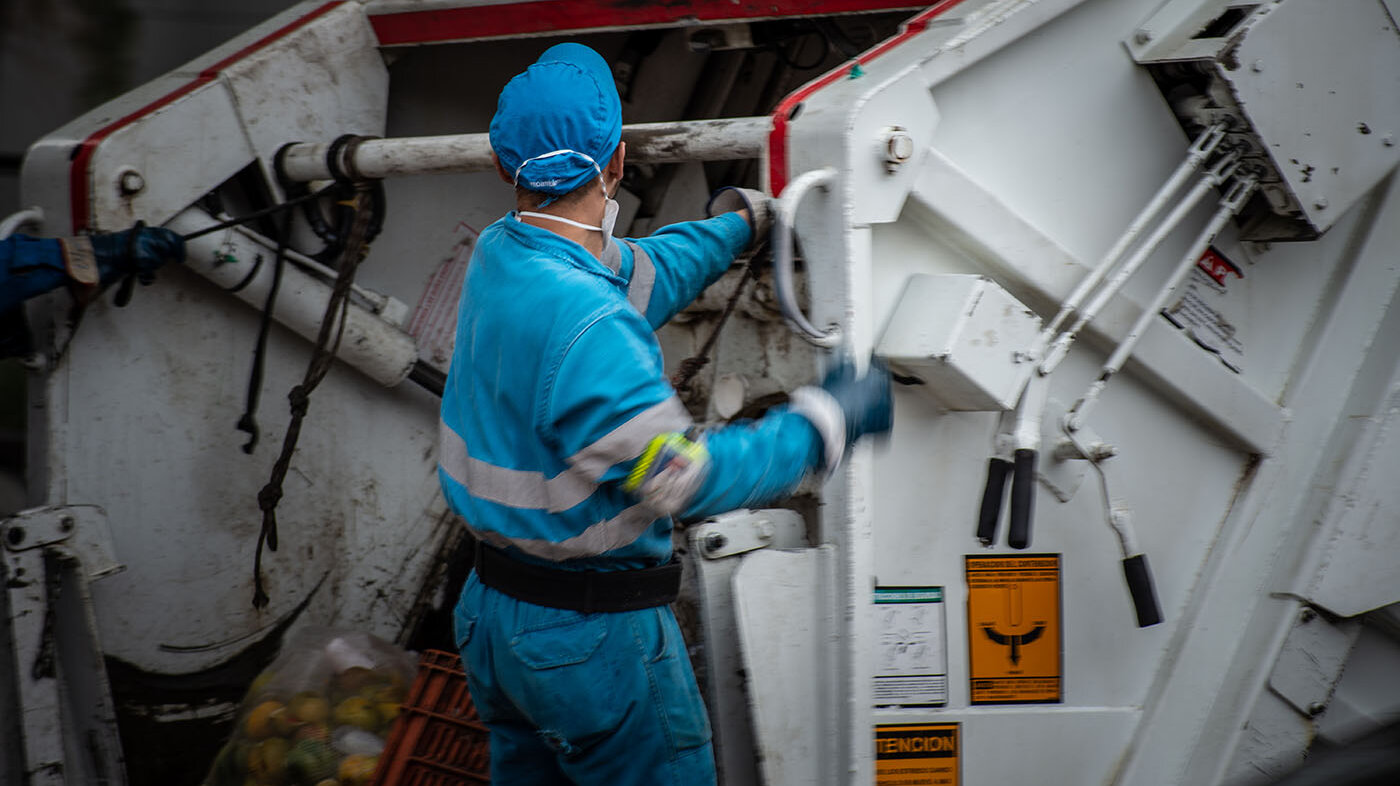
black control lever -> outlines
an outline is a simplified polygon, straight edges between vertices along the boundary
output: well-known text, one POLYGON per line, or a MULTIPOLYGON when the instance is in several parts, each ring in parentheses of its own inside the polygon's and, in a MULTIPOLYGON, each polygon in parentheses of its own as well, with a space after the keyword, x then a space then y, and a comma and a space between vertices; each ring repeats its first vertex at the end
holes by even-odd
POLYGON ((1035 486, 1036 460, 1036 451, 1031 449, 1017 449, 1014 453, 1014 464, 1010 510, 1010 519, 1007 543, 1011 548, 1024 549, 1029 546, 1035 486))
POLYGON ((1004 494, 1006 480, 1012 469, 1012 463, 998 457, 992 457, 989 461, 986 482, 980 508, 976 536, 984 546, 992 546, 996 537, 996 531, 1004 494))

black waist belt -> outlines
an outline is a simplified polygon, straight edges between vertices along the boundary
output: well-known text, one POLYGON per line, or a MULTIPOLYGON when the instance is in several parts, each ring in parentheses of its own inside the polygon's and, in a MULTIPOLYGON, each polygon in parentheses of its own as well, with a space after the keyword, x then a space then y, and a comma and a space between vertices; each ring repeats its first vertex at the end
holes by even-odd
POLYGON ((542 606, 585 612, 614 612, 629 611, 670 604, 678 597, 681 574, 681 565, 676 560, 653 568, 612 571, 576 571, 556 569, 518 561, 496 547, 477 542, 475 569, 482 583, 520 600, 542 606))

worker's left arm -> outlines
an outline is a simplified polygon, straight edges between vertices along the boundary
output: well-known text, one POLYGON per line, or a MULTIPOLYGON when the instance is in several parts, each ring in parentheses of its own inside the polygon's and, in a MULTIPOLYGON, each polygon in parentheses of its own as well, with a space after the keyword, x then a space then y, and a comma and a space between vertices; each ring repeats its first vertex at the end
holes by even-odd
POLYGON ((768 212, 766 195, 747 189, 724 188, 717 191, 707 209, 713 218, 670 225, 643 239, 627 241, 641 248, 641 253, 635 253, 629 287, 629 299, 654 330, 664 324, 724 273, 738 256, 755 245, 755 239, 764 236, 768 212))
POLYGON ((56 239, 38 238, 16 235, 0 240, 0 312, 8 311, 28 299, 66 284, 93 291, 125 275, 134 274, 144 283, 151 283, 156 270, 168 260, 184 261, 184 243, 177 234, 160 227, 142 227, 132 230, 56 239))

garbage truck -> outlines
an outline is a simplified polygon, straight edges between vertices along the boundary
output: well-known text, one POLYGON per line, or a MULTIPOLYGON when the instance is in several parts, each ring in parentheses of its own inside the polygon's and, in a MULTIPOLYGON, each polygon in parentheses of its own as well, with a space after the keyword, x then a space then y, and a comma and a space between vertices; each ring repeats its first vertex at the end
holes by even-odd
POLYGON ((619 0, 309 0, 34 141, 22 160, 21 205, 0 230, 55 237, 160 224, 187 237, 187 259, 149 286, 106 295, 80 310, 62 290, 28 302, 27 508, 4 520, 3 782, 33 784, 199 782, 248 685, 293 631, 312 624, 359 629, 412 648, 448 637, 450 607, 470 565, 471 524, 449 513, 436 481, 439 395, 452 345, 456 302, 476 233, 514 206, 492 168, 486 132, 500 87, 553 42, 582 40, 609 59, 623 102, 628 162, 617 234, 635 236, 702 214, 708 193, 723 184, 763 189, 778 216, 767 250, 736 266, 658 334, 678 393, 699 422, 718 424, 761 415, 841 353, 884 359, 896 380, 894 429, 776 507, 681 523, 674 537, 687 574, 679 609, 711 718, 722 784, 1225 784, 1350 781, 1362 760, 1395 773, 1400 659, 1400 207, 1400 6, 1393 0, 879 0, 636 3, 619 0))

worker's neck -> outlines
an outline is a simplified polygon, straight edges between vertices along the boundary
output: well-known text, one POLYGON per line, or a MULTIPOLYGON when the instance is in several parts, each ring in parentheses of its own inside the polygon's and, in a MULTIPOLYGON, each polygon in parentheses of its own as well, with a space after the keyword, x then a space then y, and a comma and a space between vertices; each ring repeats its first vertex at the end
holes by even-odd
MULTIPOLYGON (((563 205, 555 203, 542 207, 532 207, 522 199, 517 204, 517 211, 546 214, 591 226, 602 226, 606 210, 606 201, 600 190, 596 194, 580 199, 574 199, 563 205)), ((606 239, 602 231, 586 229, 559 221, 521 214, 520 220, 533 226, 549 231, 580 244, 596 257, 600 257, 605 247, 606 239)))

